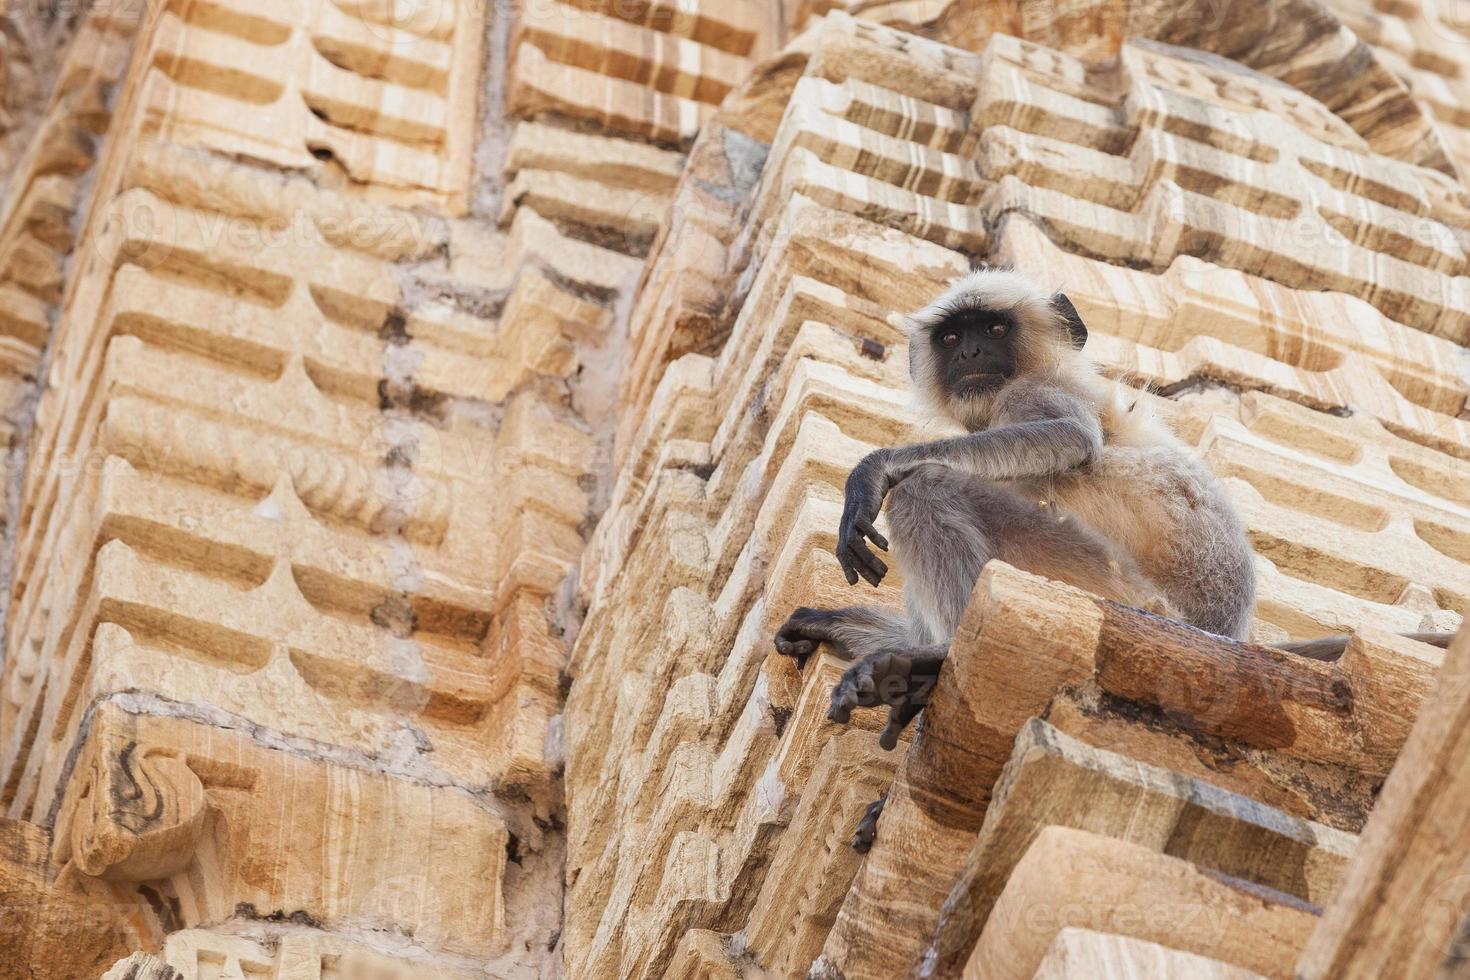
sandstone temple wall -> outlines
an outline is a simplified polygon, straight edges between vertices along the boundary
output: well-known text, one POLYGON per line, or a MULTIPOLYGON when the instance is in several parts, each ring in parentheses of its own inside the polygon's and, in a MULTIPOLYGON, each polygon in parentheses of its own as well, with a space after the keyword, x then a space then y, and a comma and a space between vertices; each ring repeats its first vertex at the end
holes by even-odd
MULTIPOLYGON (((1462 756, 1469 640, 1442 651, 1397 634, 1457 630, 1470 606, 1470 120, 1463 116, 1470 27, 1430 3, 1315 0, 1047 5, 946 0, 267 0, 100 1, 67 10, 12 7, 0 22, 0 424, 5 442, 0 579, 6 584, 0 702, 0 978, 686 977, 1450 977, 1463 975, 1469 842, 1462 756), (1222 476, 1256 552, 1260 599, 1249 643, 1226 641, 995 563, 982 575, 930 707, 892 753, 877 747, 878 711, 827 721, 828 693, 846 665, 826 651, 800 668, 773 653, 770 635, 794 607, 874 602, 872 588, 846 586, 831 554, 846 472, 872 448, 942 431, 911 406, 903 317, 977 262, 1006 262, 1067 290, 1092 331, 1087 349, 1222 476), (1340 660, 1311 661, 1265 644, 1353 632, 1340 660), (869 854, 847 845, 866 806, 890 799, 869 854)), ((875 600, 900 604, 896 571, 875 600)))

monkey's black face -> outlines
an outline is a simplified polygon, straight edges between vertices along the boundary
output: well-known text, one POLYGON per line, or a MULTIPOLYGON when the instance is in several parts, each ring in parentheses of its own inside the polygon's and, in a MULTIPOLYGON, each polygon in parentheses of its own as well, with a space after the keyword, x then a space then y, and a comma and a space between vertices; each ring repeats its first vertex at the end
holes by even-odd
POLYGON ((988 393, 1002 387, 1016 372, 1015 334, 1018 326, 1008 314, 986 310, 970 310, 949 315, 931 330, 930 341, 936 372, 950 395, 961 397, 988 393))

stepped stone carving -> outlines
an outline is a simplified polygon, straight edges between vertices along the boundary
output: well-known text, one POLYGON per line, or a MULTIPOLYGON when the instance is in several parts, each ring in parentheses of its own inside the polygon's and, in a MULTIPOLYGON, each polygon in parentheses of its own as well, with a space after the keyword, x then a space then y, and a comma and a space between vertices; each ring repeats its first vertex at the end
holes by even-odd
POLYGON ((0 159, 5 165, 0 187, 6 187, 13 176, 16 161, 25 154, 62 72, 61 63, 78 47, 86 49, 88 45, 73 45, 77 32, 85 29, 83 19, 73 15, 78 11, 53 5, 30 5, 12 4, 0 14, 0 77, 3 81, 3 94, 0 98, 0 159))
MULTIPOLYGON (((76 247, 76 225, 100 146, 105 145, 112 125, 108 95, 127 67, 141 9, 135 5, 102 4, 82 18, 62 55, 49 50, 67 31, 61 23, 26 21, 22 7, 6 15, 5 50, 16 59, 4 63, 10 85, 5 90, 7 99, 18 98, 53 70, 40 62, 53 55, 58 62, 48 95, 44 89, 26 96, 40 104, 14 107, 13 130, 3 136, 5 162, 3 217, 0 223, 0 434, 8 450, 19 450, 28 402, 33 398, 42 353, 61 300, 67 260, 76 247)), ((7 523, 14 518, 7 506, 2 515, 7 523)), ((15 477, 5 466, 7 484, 15 477)))
POLYGON ((114 90, 105 107, 58 95, 46 124, 98 135, 62 164, 36 151, 33 176, 15 182, 5 220, 23 257, 26 238, 59 223, 71 236, 42 238, 55 255, 55 281, 7 273, 31 303, 25 335, 47 373, 17 476, 0 728, 0 801, 8 813, 45 829, 62 894, 106 887, 137 901, 137 928, 93 967, 22 961, 47 976, 94 976, 135 948, 191 980, 221 968, 246 975, 538 975, 557 955, 561 839, 560 670, 567 651, 550 605, 581 550, 593 505, 598 437, 576 377, 606 338, 637 261, 559 227, 531 206, 496 215, 471 184, 478 132, 485 7, 469 5, 432 24, 375 3, 254 6, 191 4, 144 8, 127 35, 101 7, 85 21, 69 56, 114 90))
POLYGON ((1458 803, 1464 780, 1456 743, 1464 737, 1465 681, 1470 643, 1462 634, 1450 650, 1432 697, 1421 711, 1400 758, 1370 818, 1342 886, 1314 932, 1296 968, 1300 977, 1366 977, 1401 970, 1407 975, 1452 975, 1462 960, 1466 866, 1463 807, 1458 803))
MULTIPOLYGON (((871 5, 842 2, 803 3, 794 7, 795 23, 805 23, 812 14, 835 8, 973 50, 981 50, 998 33, 1023 38, 1097 64, 1114 57, 1128 38, 1152 39, 1219 56, 1290 85, 1323 104, 1384 155, 1455 173, 1448 138, 1412 94, 1395 58, 1387 57, 1371 35, 1356 34, 1355 4, 1302 2, 1235 4, 1227 8, 1198 3, 1113 5, 1103 2, 1074 3, 1063 9, 1012 2, 976 3, 966 0, 911 3, 902 1, 871 5)), ((1428 4, 1383 5, 1405 13, 1421 8, 1434 20, 1453 21, 1428 4)))
POLYGON ((1163 939, 1170 947, 1212 959, 1225 958, 1274 977, 1291 978, 1290 962, 1312 928, 1314 915, 1299 905, 1219 877, 1206 875, 1187 861, 1163 856, 1131 844, 1060 827, 1048 827, 1022 857, 1000 897, 991 921, 964 970, 964 977, 1031 977, 1058 931, 1078 920, 1106 932, 1150 940, 1163 939), (1057 919, 1025 915, 1039 906, 1061 910, 1057 919))
POLYGON ((1244 796, 1224 793, 1204 782, 1083 744, 1034 717, 1017 737, 1011 758, 997 781, 985 819, 955 887, 945 901, 929 952, 943 967, 956 950, 968 950, 979 937, 1022 856, 1051 827, 1070 827, 1141 845, 1318 906, 1335 893, 1355 844, 1351 834, 1287 817, 1244 796))
POLYGON ((1470 122, 1465 113, 1466 78, 1463 51, 1467 35, 1463 16, 1453 6, 1409 0, 1392 3, 1365 3, 1360 0, 1335 0, 1327 5, 1352 32, 1373 48, 1379 60, 1402 80, 1412 94, 1434 120, 1457 165, 1463 168, 1470 152, 1470 122))
MULTIPOLYGON (((1373 269, 1362 291, 1334 273, 1271 261, 1273 208, 1326 229, 1413 206, 1385 189, 1414 187, 1442 242, 1458 242, 1456 197, 1443 173, 1381 154, 1349 122, 1299 89, 1169 47, 1129 40, 1111 69, 998 34, 969 52, 829 13, 787 63, 770 66, 761 93, 782 112, 730 101, 706 125, 633 309, 612 500, 582 562, 589 611, 571 660, 567 965, 577 975, 733 975, 746 962, 777 973, 857 977, 962 972, 981 935, 950 918, 947 966, 924 957, 969 853, 993 897, 1013 876, 986 854, 982 825, 1007 819, 990 794, 1029 718, 1044 714, 1062 739, 1238 797, 1181 860, 1271 891, 1282 920, 1261 927, 1280 944, 1193 947, 1222 970, 1288 976, 1320 904, 1330 899, 1383 779, 1440 664, 1436 652, 1382 632, 1458 626, 1455 480, 1463 456, 1461 351, 1448 321, 1460 261, 1419 260, 1427 318, 1385 300, 1389 262, 1351 256, 1383 239, 1349 229, 1332 260, 1373 269), (900 313, 915 308, 976 257, 1014 262, 1081 293, 1105 371, 1153 382, 1165 396, 1141 395, 1225 476, 1260 556, 1259 639, 1358 630, 1346 656, 1330 666, 1174 633, 1110 609, 1067 605, 1059 587, 995 568, 970 605, 976 626, 899 763, 877 843, 853 871, 826 856, 845 834, 812 816, 824 809, 851 827, 860 802, 824 788, 836 728, 824 720, 827 690, 842 664, 816 657, 801 674, 770 652, 769 635, 793 606, 873 601, 873 592, 845 588, 830 554, 845 472, 869 449, 905 438, 911 427, 900 313), (1229 861, 1229 846, 1255 857, 1299 847, 1285 879, 1229 861), (1178 236, 1163 235, 1141 202, 1162 185, 1177 203, 1178 236), (839 876, 775 906, 795 864, 839 876), (658 614, 630 619, 620 611, 646 594, 666 597, 658 614), (1254 117, 1266 110, 1282 134, 1256 146, 1254 117), (1305 183, 1267 176, 1285 160, 1289 146, 1305 183), (1424 383, 1439 363, 1447 400, 1435 403, 1424 383), (734 177, 746 159, 760 161, 756 179, 734 177), (1120 165, 1115 194, 1101 175, 1120 165), (963 680, 990 656, 995 670, 963 680), (1267 843, 1265 827, 1298 843, 1267 843), (747 156, 742 139, 770 147, 747 156)), ((1055 794, 1090 818, 1086 782, 1055 794)), ((1038 938, 1024 976, 1038 968, 1055 934, 1038 938)), ((1134 938, 1181 948, 1169 931, 1134 938)), ((875 597, 897 605, 891 581, 875 597)))
POLYGON ((1470 197, 1454 13, 1415 3, 1115 4, 542 0, 536 3, 188 0, 7 12, 0 21, 0 435, 6 447, 0 576, 6 587, 0 700, 0 977, 139 980, 538 977, 1312 977, 1451 973, 1462 934, 1456 751, 1465 639, 1447 654, 1398 633, 1457 630, 1470 606, 1470 197), (879 711, 828 721, 829 690, 847 665, 824 650, 801 667, 773 653, 770 634, 796 605, 901 604, 901 581, 849 588, 831 555, 847 472, 873 448, 937 434, 908 395, 905 316, 977 262, 1010 263, 1069 294, 1091 329, 1088 351, 1221 476, 1256 551, 1259 601, 1249 643, 1213 637, 997 563, 983 572, 929 708, 891 753, 878 748, 879 711), (1308 660, 1270 643, 1350 631, 1341 658, 1308 660), (880 794, 888 799, 871 852, 848 847, 855 824, 880 794))
POLYGON ((1126 980, 1159 976, 1189 976, 1209 980, 1257 980, 1259 974, 1198 955, 1144 940, 1088 929, 1065 927, 1058 933, 1034 977, 1038 980, 1067 980, 1084 977, 1103 977, 1109 980, 1126 980))
POLYGON ((402 16, 392 4, 332 0, 319 3, 193 3, 150 12, 154 22, 145 37, 150 70, 136 82, 142 136, 265 160, 282 167, 321 174, 319 179, 365 185, 372 195, 404 204, 427 204, 455 211, 465 208, 474 135, 475 87, 480 66, 485 5, 464 2, 432 5, 419 16, 402 16))

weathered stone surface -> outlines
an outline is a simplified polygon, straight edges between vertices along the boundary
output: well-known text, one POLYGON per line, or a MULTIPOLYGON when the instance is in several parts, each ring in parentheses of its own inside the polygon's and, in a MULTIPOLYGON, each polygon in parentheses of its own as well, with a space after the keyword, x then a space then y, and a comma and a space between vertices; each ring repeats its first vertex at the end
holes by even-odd
POLYGON ((1297 965, 1297 975, 1306 978, 1396 976, 1454 977, 1463 969, 1467 867, 1464 796, 1467 792, 1462 744, 1467 732, 1467 673, 1470 669, 1470 635, 1462 633, 1451 648, 1433 694, 1421 712, 1375 807, 1339 893, 1329 907, 1297 965))
POLYGON ((371 210, 356 214, 332 195, 296 193, 295 233, 277 240, 262 178, 223 167, 188 169, 176 152, 155 149, 137 161, 111 213, 122 217, 117 266, 94 336, 62 336, 60 370, 110 396, 100 425, 79 401, 52 401, 72 460, 93 460, 72 478, 47 442, 37 444, 27 500, 44 509, 87 500, 85 520, 32 528, 20 544, 13 615, 17 634, 38 637, 40 674, 11 680, 13 733, 46 732, 49 753, 12 740, 6 754, 18 806, 44 814, 79 718, 72 700, 81 685, 87 703, 156 675, 146 690, 169 700, 197 701, 289 734, 378 756, 402 755, 407 743, 399 718, 420 717, 417 753, 435 752, 427 768, 478 784, 546 784, 540 741, 552 713, 559 656, 517 611, 525 595, 551 593, 578 549, 587 496, 577 482, 592 441, 574 415, 535 394, 533 380, 576 370, 570 338, 594 330, 606 311, 534 269, 515 279, 496 325, 437 302, 417 306, 383 257, 426 250, 425 226, 406 214, 371 210), (493 755, 475 750, 471 732, 522 731, 532 755, 502 736, 493 755), (284 688, 341 705, 331 714, 304 713, 278 698, 284 688), (358 220, 359 248, 333 247, 332 219, 358 220), (460 407, 475 401, 505 404, 504 416, 488 426, 460 407), (207 235, 213 221, 233 221, 239 234, 216 246, 207 235), (254 296, 219 290, 217 275, 253 284, 254 296), (136 205, 160 219, 146 225, 125 220, 136 205), (89 581, 80 605, 56 601, 89 581), (191 207, 205 198, 227 202, 210 213, 191 207), (481 647, 504 650, 494 662, 481 656, 481 647), (104 620, 128 632, 98 633, 104 620), (310 336, 292 323, 320 323, 310 336))
POLYGON ((4 954, 0 959, 0 976, 10 980, 63 980, 67 978, 100 976, 113 961, 138 945, 157 943, 160 925, 144 897, 111 883, 99 881, 52 858, 51 834, 31 823, 0 818, 0 936, 5 937, 4 954))
MULTIPOLYGON (((535 976, 550 968, 560 921, 560 671, 566 652, 552 599, 580 552, 596 489, 597 386, 578 381, 589 353, 606 345, 619 295, 635 282, 637 262, 526 206, 499 217, 484 206, 521 167, 550 167, 583 149, 546 146, 476 186, 486 5, 468 4, 405 18, 396 5, 326 3, 271 5, 190 4, 98 11, 84 20, 41 132, 15 181, 0 226, 1 273, 17 377, 45 364, 47 388, 23 426, 25 471, 10 482, 18 519, 3 562, 9 596, 0 719, 0 807, 53 833, 52 860, 71 878, 137 898, 160 922, 116 947, 94 943, 99 965, 64 975, 96 976, 131 948, 158 955, 178 974, 535 976)), ((677 156, 647 146, 631 175, 666 190, 678 170, 677 156)))
POLYGON ((1023 978, 1035 976, 1057 934, 1066 927, 1081 926, 1146 940, 1282 980, 1292 976, 1290 963, 1317 921, 1311 910, 1288 899, 1223 876, 1206 874, 1189 862, 1159 854, 1133 844, 1062 827, 1048 827, 1019 861, 962 975, 966 978, 1023 978))
MULTIPOLYGON (((1456 541, 1465 511, 1454 478, 1463 461, 1464 357, 1444 316, 1462 282, 1458 211, 1439 174, 1371 150, 1392 143, 1388 128, 1358 127, 1299 90, 1188 52, 1130 41, 1104 69, 999 35, 972 54, 834 15, 817 24, 762 90, 789 100, 750 181, 733 181, 739 140, 713 120, 692 151, 702 173, 681 182, 676 212, 656 242, 631 319, 613 496, 581 566, 588 613, 570 665, 568 968, 579 974, 651 975, 708 962, 706 941, 679 946, 686 929, 738 935, 745 958, 774 973, 804 973, 820 936, 825 966, 848 977, 901 975, 911 967, 983 823, 992 786, 1028 718, 1048 712, 1078 742, 1240 796, 1239 826, 1290 828, 1311 872, 1266 883, 1322 903, 1430 684, 1438 654, 1381 630, 1454 629, 1464 608, 1456 541), (853 821, 863 796, 825 790, 830 764, 793 763, 832 752, 832 735, 807 727, 838 665, 819 657, 798 677, 789 662, 764 657, 768 635, 793 606, 894 601, 891 577, 877 593, 845 589, 828 555, 847 469, 870 448, 904 439, 910 428, 900 314, 978 257, 1012 261, 1082 295, 1104 369, 1158 383, 1164 397, 1140 395, 1225 475, 1261 555, 1260 640, 1361 629, 1341 662, 1325 665, 1162 628, 998 570, 987 579, 1001 591, 971 605, 994 669, 939 693, 899 770, 874 850, 863 860, 834 920, 829 884, 782 900, 794 868, 827 869, 844 834, 820 812, 853 821), (1338 214, 1388 228, 1392 210, 1429 228, 1446 252, 1381 260, 1388 238, 1338 230, 1338 214), (1290 214, 1343 237, 1344 246, 1305 257, 1340 269, 1286 265, 1277 232, 1290 214), (1386 301, 1394 268, 1424 284, 1424 306, 1386 301), (666 597, 659 616, 632 620, 622 611, 646 595, 666 597), (1189 205, 1150 211, 1150 186, 1189 205)), ((1264 853, 1223 831, 1200 834, 1189 861, 1229 863, 1264 853)), ((1126 817, 1100 806, 1095 825, 1126 837, 1126 817)), ((1058 802, 1086 812, 1087 794, 1058 802)))
POLYGON ((1057 935, 1032 980, 1148 980, 1161 977, 1194 978, 1201 980, 1257 980, 1260 975, 1250 971, 1144 940, 1076 927, 1065 927, 1057 935))
POLYGON ((57 817, 56 859, 108 880, 168 881, 177 926, 209 925, 229 919, 282 919, 329 928, 397 932, 428 947, 466 955, 498 953, 504 943, 504 910, 498 885, 506 859, 507 831, 503 820, 485 805, 452 788, 422 785, 388 775, 302 757, 283 749, 265 749, 244 736, 186 720, 129 713, 115 705, 103 705, 89 718, 90 736, 57 817), (394 846, 364 848, 351 842, 360 839, 394 842, 394 846), (257 800, 281 801, 264 811, 257 800))
POLYGON ((132 954, 118 962, 102 976, 102 980, 179 980, 180 976, 179 972, 155 956, 141 952, 132 954))
POLYGON ((21 918, 0 924, 7 968, 42 977, 663 977, 956 975, 1270 977, 1289 975, 1314 921, 1324 976, 1388 970, 1342 939, 1347 915, 1408 964, 1424 957, 1384 910, 1427 900, 1386 869, 1400 860, 1435 881, 1459 859, 1432 837, 1455 786, 1433 759, 1456 726, 1432 695, 1440 652, 1393 634, 1457 628, 1470 604, 1469 272, 1465 134, 1453 14, 1412 3, 1078 4, 554 0, 526 3, 210 2, 7 11, 0 20, 0 434, 8 453, 0 577, 8 592, 0 680, 0 878, 21 918), (1091 327, 1090 352, 1222 476, 1259 556, 1255 643, 1226 642, 998 565, 986 570, 932 705, 893 754, 876 747, 874 711, 843 729, 826 720, 828 690, 846 665, 824 651, 802 669, 770 652, 770 634, 795 605, 900 604, 898 573, 876 591, 845 586, 830 555, 847 470, 872 448, 935 434, 908 397, 904 316, 976 262, 1008 262, 1068 292, 1091 327), (1354 631, 1337 662, 1303 661, 1258 643, 1354 631), (861 813, 885 791, 890 801, 866 858, 846 844, 861 813))
MULTIPOLYGON (((1380 153, 1454 174, 1455 167, 1444 135, 1410 92, 1399 59, 1386 55, 1372 31, 1359 31, 1361 4, 1336 2, 1323 5, 1307 0, 1272 3, 1251 2, 1224 7, 1205 2, 1111 4, 1095 0, 1058 7, 1011 2, 976 3, 971 0, 900 2, 868 5, 848 2, 801 3, 792 8, 794 24, 804 24, 813 13, 837 8, 973 50, 981 50, 998 33, 1024 38, 1097 65, 1115 57, 1128 38, 1152 39, 1216 55, 1279 80, 1328 107, 1380 153)), ((1457 25, 1432 4, 1377 4, 1404 18, 1426 11, 1418 32, 1455 36, 1457 25)))
POLYGON ((1459 346, 1394 322, 1360 301, 1340 293, 1288 289, 1271 281, 1182 256, 1158 276, 1063 251, 1027 215, 1014 215, 1004 223, 997 257, 1064 287, 1090 327, 1090 348, 1107 367, 1166 391, 1212 383, 1266 391, 1325 412, 1370 414, 1400 435, 1454 455, 1465 456, 1464 353, 1459 346))
MULTIPOLYGON (((823 957, 834 969, 879 974, 905 970, 919 959, 941 915, 940 909, 992 807, 991 795, 1017 737, 1061 689, 1095 684, 1099 696, 1133 705, 1157 725, 1203 742, 1222 741, 1243 768, 1262 764, 1264 780, 1292 770, 1294 780, 1318 784, 1306 795, 1331 798, 1345 780, 1384 778, 1408 733, 1406 724, 1427 692, 1435 662, 1408 651, 1418 644, 1397 640, 1365 657, 1363 645, 1331 666, 1246 644, 1235 644, 1069 591, 996 564, 982 576, 922 729, 896 776, 883 817, 886 828, 861 868, 826 945, 823 957)), ((1291 888, 1317 901, 1330 892, 1327 879, 1306 872, 1291 888)), ((1340 862, 1348 847, 1328 844, 1325 867, 1340 862)), ((1293 824, 1266 806, 1260 819, 1281 828, 1293 824)), ((963 915, 984 915, 965 885, 963 915)), ((969 943, 955 938, 945 956, 962 956, 969 943)), ((1312 841, 1322 835, 1298 825, 1296 841, 1312 841)), ((1114 832, 1125 836, 1146 831, 1126 825, 1114 832)), ((1220 856, 1194 855, 1198 862, 1231 860, 1220 856)), ((1311 819, 1324 819, 1323 807, 1305 811, 1311 819)), ((1231 874, 1260 874, 1234 864, 1231 874)), ((994 863, 979 857, 982 874, 994 863)), ((1202 765, 1195 778, 1211 779, 1202 765)), ((1085 796, 1072 804, 1085 809, 1085 796)))
POLYGON ((1416 101, 1432 116, 1456 164, 1463 170, 1470 165, 1470 119, 1466 113, 1467 80, 1462 49, 1467 37, 1462 13, 1451 5, 1405 0, 1393 3, 1366 3, 1361 0, 1333 0, 1325 5, 1342 20, 1343 24, 1374 50, 1378 59, 1406 85, 1416 101))
POLYGON ((151 68, 134 79, 143 137, 260 159, 396 203, 426 205, 457 213, 466 207, 475 134, 475 92, 481 64, 486 5, 464 1, 438 4, 406 18, 391 4, 269 2, 261 4, 228 1, 216 4, 191 4, 150 14, 150 29, 141 40, 151 68))
POLYGON ((408 980, 421 977, 427 980, 464 980, 478 974, 455 970, 419 960, 382 954, 360 943, 308 930, 282 930, 265 943, 199 930, 185 929, 169 934, 159 957, 137 954, 117 964, 102 980, 175 980, 203 976, 265 976, 299 978, 303 980, 331 980, 338 976, 377 980, 408 980), (139 972, 128 974, 135 966, 139 972))
MULTIPOLYGON (((12 113, 0 128, 16 127, 0 136, 0 187, 5 192, 0 211, 0 437, 7 450, 7 461, 0 471, 7 486, 13 481, 9 454, 21 448, 40 363, 61 300, 66 263, 75 250, 79 210, 101 147, 106 145, 113 125, 109 95, 127 68, 141 12, 139 6, 99 4, 82 16, 47 18, 43 11, 19 5, 3 14, 7 30, 0 33, 6 54, 0 61, 7 78, 0 85, 12 113), (75 30, 60 54, 52 48, 75 30), (47 77, 51 90, 34 90, 47 77)), ((0 511, 7 528, 15 516, 9 501, 0 511)))
POLYGON ((936 976, 958 970, 983 928, 1018 859, 1048 826, 1070 827, 1145 846, 1210 870, 1278 891, 1318 906, 1334 894, 1356 841, 1352 835, 1284 815, 1257 802, 1111 752, 1091 748, 1034 717, 1017 738, 1011 759, 998 778, 980 831, 920 960, 936 976))

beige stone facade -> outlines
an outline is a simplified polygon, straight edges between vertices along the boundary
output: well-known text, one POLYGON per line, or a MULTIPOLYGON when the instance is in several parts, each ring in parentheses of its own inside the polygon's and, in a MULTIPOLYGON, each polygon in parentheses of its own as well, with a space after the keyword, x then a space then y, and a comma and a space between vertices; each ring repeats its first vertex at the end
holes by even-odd
MULTIPOLYGON (((0 20, 0 418, 5 444, 0 573, 6 583, 0 705, 0 978, 843 978, 1462 977, 1470 951, 1470 786, 1463 785, 1470 641, 1444 652, 1397 634, 1457 630, 1470 604, 1470 23, 1450 4, 1319 0, 1049 5, 963 0, 435 0, 97 1, 76 8, 12 5, 0 20), (935 431, 911 404, 902 318, 977 262, 1007 262, 1068 293, 1092 330, 1088 347, 1106 374, 1125 379, 1221 477, 1256 550, 1259 600, 1250 644, 1223 640, 995 563, 981 577, 930 706, 892 753, 878 748, 879 712, 830 723, 827 697, 846 665, 825 650, 799 670, 770 640, 792 608, 875 601, 870 586, 847 587, 832 553, 846 472, 868 451, 935 431), (1353 632, 1340 660, 1307 660, 1269 643, 1353 632), (847 845, 869 802, 889 800, 868 854, 847 845)), ((895 574, 875 600, 900 604, 895 574)))

